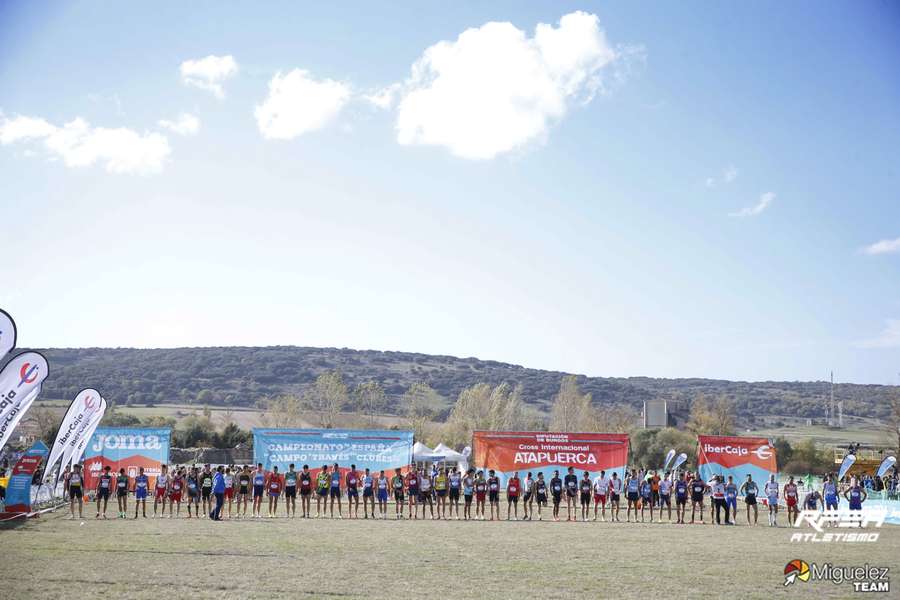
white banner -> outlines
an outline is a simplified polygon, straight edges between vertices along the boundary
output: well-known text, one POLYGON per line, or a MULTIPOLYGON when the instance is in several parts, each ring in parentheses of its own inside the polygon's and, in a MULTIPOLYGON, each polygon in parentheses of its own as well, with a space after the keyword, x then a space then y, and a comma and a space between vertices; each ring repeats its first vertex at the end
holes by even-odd
POLYGON ((44 480, 48 477, 58 460, 62 457, 67 446, 74 447, 89 423, 91 418, 101 407, 101 398, 100 393, 90 387, 78 393, 64 416, 59 427, 54 444, 51 447, 49 456, 44 471, 44 480))
POLYGON ((24 352, 10 360, 0 374, 0 449, 2 449, 11 434, 14 427, 13 419, 16 424, 27 409, 23 401, 39 388, 49 372, 48 363, 42 355, 36 352, 24 352), (8 426, 3 429, 3 423, 8 426))
POLYGON ((4 447, 6 442, 10 439, 18 424, 31 406, 41 391, 39 387, 26 396, 17 398, 16 402, 11 409, 7 411, 4 417, 0 418, 0 450, 4 447))
POLYGON ((101 397, 101 401, 99 410, 93 414, 90 420, 86 425, 78 440, 74 446, 66 446, 63 456, 61 468, 64 468, 66 464, 73 465, 78 463, 81 459, 88 443, 90 439, 103 417, 107 406, 107 401, 101 397))
POLYGON ((16 344, 16 337, 17 335, 15 323, 10 315, 0 308, 0 359, 14 348, 16 344))

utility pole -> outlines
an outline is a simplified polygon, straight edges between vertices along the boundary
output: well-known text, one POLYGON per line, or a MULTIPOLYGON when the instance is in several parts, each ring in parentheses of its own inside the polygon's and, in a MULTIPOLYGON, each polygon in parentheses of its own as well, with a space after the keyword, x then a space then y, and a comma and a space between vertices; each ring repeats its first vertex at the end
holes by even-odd
POLYGON ((834 399, 834 386, 833 369, 831 372, 830 379, 831 383, 830 388, 830 403, 828 423, 830 427, 834 427, 834 414, 835 410, 834 399))

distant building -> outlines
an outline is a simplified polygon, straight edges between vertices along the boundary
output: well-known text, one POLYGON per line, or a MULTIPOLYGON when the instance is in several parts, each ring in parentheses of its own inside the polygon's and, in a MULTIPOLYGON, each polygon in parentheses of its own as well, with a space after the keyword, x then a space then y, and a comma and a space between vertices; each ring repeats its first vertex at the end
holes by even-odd
POLYGON ((667 400, 663 399, 656 399, 652 400, 645 400, 643 405, 642 424, 644 428, 661 428, 669 426, 669 417, 667 400))

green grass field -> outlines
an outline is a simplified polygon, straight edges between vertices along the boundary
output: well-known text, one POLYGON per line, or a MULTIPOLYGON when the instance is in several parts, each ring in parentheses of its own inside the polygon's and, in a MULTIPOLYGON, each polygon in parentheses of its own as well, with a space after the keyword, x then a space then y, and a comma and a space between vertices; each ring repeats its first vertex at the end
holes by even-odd
POLYGON ((900 527, 883 526, 878 542, 862 544, 813 544, 788 542, 793 530, 785 527, 602 523, 409 521, 266 519, 217 522, 180 519, 94 520, 93 505, 86 506, 84 523, 64 519, 65 513, 48 514, 21 525, 3 527, 0 569, 3 597, 16 599, 56 597, 203 598, 295 597, 488 599, 501 598, 730 598, 734 600, 783 598, 844 598, 855 596, 849 586, 820 581, 784 586, 783 568, 790 559, 851 565, 881 565, 891 567, 892 593, 880 597, 900 597, 900 527))

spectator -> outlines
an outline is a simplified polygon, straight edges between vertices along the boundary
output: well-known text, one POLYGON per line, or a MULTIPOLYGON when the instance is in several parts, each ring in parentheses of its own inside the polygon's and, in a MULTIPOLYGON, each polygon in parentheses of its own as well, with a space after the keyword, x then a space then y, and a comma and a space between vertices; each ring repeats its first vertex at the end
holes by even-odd
POLYGON ((216 469, 213 479, 213 492, 216 502, 215 507, 210 514, 210 519, 217 521, 221 521, 221 511, 224 501, 225 485, 225 481, 223 473, 223 468, 220 464, 216 469))

